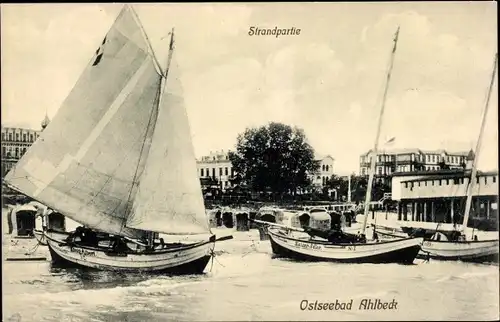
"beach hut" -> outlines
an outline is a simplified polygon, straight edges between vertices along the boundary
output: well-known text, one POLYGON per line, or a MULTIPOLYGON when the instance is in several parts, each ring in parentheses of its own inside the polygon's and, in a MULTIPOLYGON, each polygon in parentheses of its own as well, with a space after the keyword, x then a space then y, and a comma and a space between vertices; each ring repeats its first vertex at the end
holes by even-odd
POLYGON ((64 232, 66 231, 66 220, 65 216, 58 212, 52 211, 48 213, 47 218, 47 228, 53 230, 64 232))
POLYGON ((300 227, 303 227, 310 226, 310 216, 309 212, 303 212, 298 215, 299 223, 300 223, 300 227))
POLYGON ((276 223, 276 210, 279 210, 276 208, 264 207, 260 209, 259 210, 259 211, 256 217, 258 217, 256 219, 263 221, 271 222, 272 223, 276 223))
POLYGON ((283 211, 284 218, 282 224, 286 226, 297 228, 301 228, 301 222, 300 224, 299 214, 295 212, 291 211, 283 211))
POLYGON ((222 224, 227 228, 232 228, 234 227, 234 223, 233 212, 230 208, 225 207, 222 211, 222 224))
POLYGON ((16 207, 12 210, 10 214, 10 218, 12 226, 10 233, 16 234, 17 237, 22 237, 33 238, 34 236, 35 225, 36 217, 38 210, 35 206, 28 204, 20 205, 16 207))
POLYGON ((249 212, 244 210, 238 210, 240 211, 236 211, 235 217, 236 225, 236 230, 239 231, 248 231, 249 229, 248 219, 249 217, 249 212))
POLYGON ((310 213, 310 227, 312 228, 324 230, 329 230, 331 227, 331 223, 332 221, 330 216, 327 212, 326 210, 317 209, 313 209, 310 213))

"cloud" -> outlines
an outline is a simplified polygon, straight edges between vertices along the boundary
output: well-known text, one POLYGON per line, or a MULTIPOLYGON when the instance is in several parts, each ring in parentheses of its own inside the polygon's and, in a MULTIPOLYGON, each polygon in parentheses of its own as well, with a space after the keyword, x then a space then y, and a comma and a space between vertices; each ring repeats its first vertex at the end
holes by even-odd
MULTIPOLYGON (((359 154, 372 148, 392 41, 398 24, 401 29, 385 114, 382 137, 397 136, 395 145, 427 149, 437 147, 452 149, 471 148, 476 138, 496 44, 496 18, 485 5, 459 4, 376 3, 317 4, 278 4, 147 4, 134 6, 151 41, 160 62, 164 64, 168 47, 168 33, 175 25, 176 49, 196 153, 199 157, 211 150, 232 148, 236 142, 236 136, 247 127, 261 125, 271 121, 280 121, 303 128, 310 142, 319 153, 332 155, 336 160, 336 169, 341 172, 358 170, 359 154), (301 28, 301 37, 250 37, 247 33, 249 26, 301 28)), ((4 6, 2 13, 2 117, 11 122, 27 122, 38 128, 46 110, 53 116, 121 8, 121 5, 65 5, 4 6)), ((485 164, 496 164, 497 131, 496 127, 498 99, 495 87, 483 143, 485 164)))

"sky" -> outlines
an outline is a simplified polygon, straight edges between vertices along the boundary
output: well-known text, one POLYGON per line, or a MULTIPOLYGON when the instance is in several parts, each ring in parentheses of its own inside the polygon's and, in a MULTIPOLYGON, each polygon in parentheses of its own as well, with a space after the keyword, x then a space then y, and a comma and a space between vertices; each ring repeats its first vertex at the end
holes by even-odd
MULTIPOLYGON (((330 154, 335 160, 335 172, 341 174, 359 171, 359 156, 373 147, 388 65, 395 31, 401 27, 381 130, 380 149, 397 148, 444 149, 452 151, 467 151, 475 147, 497 47, 497 4, 490 2, 315 3, 219 4, 140 4, 134 5, 160 62, 164 64, 168 47, 168 32, 175 26, 177 55, 196 156, 200 157, 216 150, 234 149, 237 135, 249 127, 259 126, 275 121, 302 128, 317 154, 330 154), (263 28, 301 28, 299 36, 248 36, 248 29, 253 26, 263 28), (389 146, 383 143, 393 137, 395 141, 389 146)), ((2 125, 39 129, 45 114, 53 117, 85 67, 121 9, 121 4, 3 4, 1 12, 1 43, 2 125)), ((495 79, 478 165, 481 170, 497 170, 498 158, 498 85, 495 79)))

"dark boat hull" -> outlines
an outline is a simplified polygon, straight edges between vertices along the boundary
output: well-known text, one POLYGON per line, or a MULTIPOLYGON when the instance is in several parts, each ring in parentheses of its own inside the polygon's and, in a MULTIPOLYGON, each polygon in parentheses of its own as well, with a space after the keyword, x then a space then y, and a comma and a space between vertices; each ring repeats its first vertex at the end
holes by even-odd
POLYGON ((192 274, 199 274, 203 273, 212 256, 214 240, 184 245, 176 246, 147 253, 140 253, 131 251, 124 253, 111 253, 100 247, 94 247, 70 245, 66 244, 58 238, 55 238, 54 234, 46 233, 47 241, 52 261, 53 267, 62 268, 78 268, 88 270, 96 270, 141 273, 147 273, 177 275, 192 274))
POLYGON ((327 242, 299 239, 281 235, 275 230, 270 229, 269 234, 273 253, 278 257, 283 257, 301 261, 322 261, 344 263, 372 263, 376 264, 389 263, 412 264, 421 248, 422 238, 409 238, 386 242, 370 243, 346 244, 334 244, 327 242))

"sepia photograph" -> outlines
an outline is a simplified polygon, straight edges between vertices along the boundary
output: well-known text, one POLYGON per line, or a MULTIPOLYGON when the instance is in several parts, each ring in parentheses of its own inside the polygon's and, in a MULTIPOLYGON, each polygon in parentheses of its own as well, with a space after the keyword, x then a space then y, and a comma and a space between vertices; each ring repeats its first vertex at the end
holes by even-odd
POLYGON ((497 3, 493 1, 408 2, 172 3, 47 3, 1 4, 2 316, 8 322, 77 321, 350 321, 499 320, 498 121, 497 3))

